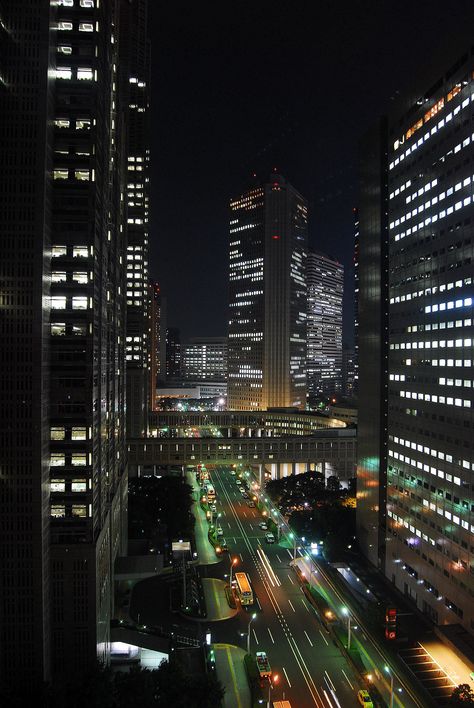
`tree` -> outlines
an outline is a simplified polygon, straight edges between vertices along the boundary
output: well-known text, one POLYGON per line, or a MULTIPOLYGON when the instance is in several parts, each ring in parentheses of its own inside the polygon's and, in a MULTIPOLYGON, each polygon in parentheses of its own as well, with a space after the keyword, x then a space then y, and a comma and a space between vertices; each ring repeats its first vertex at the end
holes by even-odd
POLYGON ((474 705, 474 694, 469 684, 460 684, 454 689, 449 701, 449 706, 459 706, 474 705))
POLYGON ((337 492, 340 491, 341 486, 340 483, 339 478, 335 476, 329 476, 326 482, 326 486, 329 491, 337 492))

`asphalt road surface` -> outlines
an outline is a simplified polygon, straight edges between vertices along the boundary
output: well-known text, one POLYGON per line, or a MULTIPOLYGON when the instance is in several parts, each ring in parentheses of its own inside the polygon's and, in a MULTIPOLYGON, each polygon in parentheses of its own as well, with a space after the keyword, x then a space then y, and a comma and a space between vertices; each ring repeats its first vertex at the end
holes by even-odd
MULTIPOLYGON (((297 708, 316 707, 344 708, 358 705, 357 690, 362 688, 349 665, 321 624, 314 610, 302 593, 294 570, 290 567, 291 553, 287 548, 265 542, 265 533, 258 525, 262 518, 257 509, 248 507, 229 469, 219 468, 211 473, 218 497, 218 509, 222 515, 220 522, 227 540, 232 557, 239 557, 239 562, 233 572, 243 571, 249 574, 256 597, 256 604, 247 612, 243 609, 239 610, 238 626, 224 622, 219 629, 219 635, 232 643, 236 643, 236 633, 246 633, 252 613, 257 612, 257 618, 250 624, 250 648, 252 653, 263 650, 267 653, 273 673, 279 677, 271 692, 271 701, 287 699, 297 708)), ((240 640, 245 648, 245 637, 240 640)))

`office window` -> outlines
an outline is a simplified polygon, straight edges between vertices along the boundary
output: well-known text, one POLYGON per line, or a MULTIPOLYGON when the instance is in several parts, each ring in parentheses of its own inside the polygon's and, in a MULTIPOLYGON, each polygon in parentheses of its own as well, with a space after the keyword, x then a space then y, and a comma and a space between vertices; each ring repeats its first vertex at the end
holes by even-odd
POLYGON ((87 463, 87 457, 86 453, 73 453, 71 457, 71 464, 74 466, 85 466, 87 463))
POLYGON ((85 296, 74 296, 72 299, 72 308, 75 309, 87 309, 88 303, 88 298, 85 296))
POLYGON ((65 457, 64 453, 56 453, 52 452, 51 455, 50 466, 64 466, 65 464, 65 457))
POLYGON ((88 277, 87 272, 73 272, 72 278, 73 282, 81 284, 87 284, 88 280, 88 277))
POLYGON ((79 31, 88 32, 92 32, 94 31, 94 27, 92 23, 88 22, 81 22, 78 27, 79 31))
POLYGON ((55 271, 54 270, 51 274, 51 279, 53 283, 66 282, 66 272, 62 271, 61 272, 55 271))
POLYGON ((69 177, 69 170, 66 168, 55 168, 53 171, 53 179, 56 180, 67 180, 69 177))
POLYGON ((57 309, 62 310, 66 309, 66 297, 64 296, 52 296, 51 299, 51 305, 52 309, 57 309))
POLYGON ((66 246, 52 246, 52 257, 57 257, 66 256, 67 254, 67 250, 66 246))
POLYGON ((64 440, 65 438, 65 427, 61 427, 57 426, 59 427, 51 427, 50 434, 50 439, 53 440, 64 440))
POLYGON ((87 491, 87 487, 86 480, 82 479, 73 479, 72 481, 71 488, 72 492, 85 492, 87 491))
POLYGON ((85 336, 87 333, 87 329, 86 325, 79 324, 75 324, 73 325, 72 326, 72 334, 75 336, 85 336))
POLYGON ((72 427, 71 439, 74 440, 86 440, 87 437, 86 432, 86 427, 81 427, 83 426, 78 427, 74 426, 75 427, 72 427))
POLYGON ((51 335, 54 336, 65 336, 66 334, 66 324, 64 323, 51 323, 51 335))
POLYGON ((69 119, 57 118, 59 119, 55 119, 54 124, 56 127, 61 128, 69 128, 70 126, 70 121, 69 119))
POLYGON ((92 69, 91 68, 79 67, 77 70, 77 79, 80 80, 92 80, 94 77, 94 73, 92 69))
POLYGON ((90 130, 91 124, 91 120, 87 118, 81 118, 76 120, 75 125, 76 130, 90 130))
POLYGON ((58 505, 55 504, 51 505, 51 517, 56 518, 65 518, 65 506, 63 505, 58 505))
POLYGON ((83 518, 87 517, 86 505, 74 505, 73 503, 72 508, 72 516, 78 518, 83 518))
POLYGON ((73 257, 83 257, 87 258, 89 254, 88 251, 88 247, 86 246, 74 246, 73 249, 73 257))
POLYGON ((50 485, 50 491, 53 492, 64 492, 65 490, 65 480, 63 479, 52 479, 50 485))
POLYGON ((75 179, 81 181, 89 181, 90 179, 90 174, 88 169, 76 169, 74 172, 75 179))

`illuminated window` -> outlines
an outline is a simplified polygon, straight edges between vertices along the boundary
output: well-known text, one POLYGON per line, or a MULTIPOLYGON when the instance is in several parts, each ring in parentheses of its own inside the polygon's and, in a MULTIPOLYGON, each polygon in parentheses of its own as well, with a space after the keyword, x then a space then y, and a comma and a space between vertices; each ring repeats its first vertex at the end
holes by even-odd
POLYGON ((51 507, 51 517, 56 518, 64 518, 65 516, 65 506, 63 505, 59 505, 53 504, 51 507))
POLYGON ((61 128, 69 128, 70 126, 70 121, 67 119, 57 118, 59 119, 55 119, 54 123, 56 127, 61 128))
POLYGON ((85 505, 72 505, 72 516, 78 518, 84 518, 87 516, 86 507, 85 505))
POLYGON ((66 334, 66 324, 64 323, 51 323, 51 335, 54 336, 65 336, 66 334))
POLYGON ((81 22, 78 27, 79 31, 86 32, 92 32, 94 31, 94 27, 92 23, 88 22, 81 22))
POLYGON ((58 479, 52 479, 50 485, 50 491, 53 492, 64 492, 65 490, 65 481, 63 478, 62 480, 58 479))
POLYGON ((50 434, 50 439, 53 440, 64 440, 65 438, 65 431, 64 427, 51 427, 50 434))
POLYGON ((66 297, 64 296, 52 296, 51 299, 51 305, 52 309, 57 309, 62 310, 66 309, 66 297))
POLYGON ((51 455, 50 466, 64 466, 65 464, 65 457, 64 453, 56 453, 52 452, 51 455))
POLYGON ((58 0, 57 4, 60 6, 72 7, 74 4, 74 0, 58 0))
POLYGON ((75 309, 87 309, 88 305, 88 300, 86 296, 74 296, 72 299, 72 308, 75 309))
POLYGON ((71 488, 72 492, 86 492, 87 488, 86 481, 82 479, 73 479, 72 481, 71 488))
POLYGON ((72 334, 75 336, 85 336, 87 333, 87 329, 86 325, 77 324, 73 324, 72 327, 72 334))
POLYGON ((71 67, 58 67, 56 68, 55 77, 58 79, 71 79, 72 75, 72 72, 71 67))
POLYGON ((61 45, 57 47, 58 54, 59 53, 67 55, 71 55, 72 53, 72 47, 69 45, 61 45))
POLYGON ((76 130, 89 130, 91 126, 91 120, 87 118, 80 118, 82 119, 77 119, 75 123, 76 130))
POLYGON ((92 69, 90 68, 81 68, 81 67, 77 69, 77 79, 82 80, 91 80, 94 78, 94 74, 92 69))
POLYGON ((53 246, 52 249, 52 257, 57 257, 64 256, 67 254, 67 250, 66 246, 53 246))
POLYGON ((81 284, 87 284, 88 280, 88 277, 87 272, 73 272, 72 281, 81 284))
POLYGON ((55 271, 51 273, 51 279, 53 283, 64 282, 66 282, 66 272, 59 272, 55 271))
POLYGON ((88 247, 86 246, 74 246, 73 249, 73 257, 88 257, 88 247))
POLYGON ((85 466, 87 463, 87 457, 86 453, 73 453, 71 459, 71 464, 74 466, 85 466))
POLYGON ((57 26, 59 31, 60 30, 65 31, 70 31, 73 29, 73 25, 71 22, 67 21, 60 21, 57 26))
POLYGON ((94 7, 94 0, 80 0, 80 5, 81 7, 90 8, 94 7))
POLYGON ((72 427, 71 439, 74 440, 86 440, 86 427, 72 427))
POLYGON ((69 176, 69 173, 67 168, 58 168, 53 170, 53 179, 56 180, 67 180, 69 176))
POLYGON ((74 173, 75 179, 81 181, 89 181, 90 177, 89 170, 80 169, 76 169, 74 173))

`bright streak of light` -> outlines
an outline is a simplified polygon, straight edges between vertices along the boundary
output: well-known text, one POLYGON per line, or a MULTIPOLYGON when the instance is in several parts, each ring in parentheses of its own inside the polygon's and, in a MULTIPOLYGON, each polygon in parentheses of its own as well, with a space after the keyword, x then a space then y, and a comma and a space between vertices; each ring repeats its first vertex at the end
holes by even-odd
POLYGON ((292 687, 292 685, 287 674, 285 667, 282 667, 282 669, 285 675, 287 681, 290 688, 292 687))

